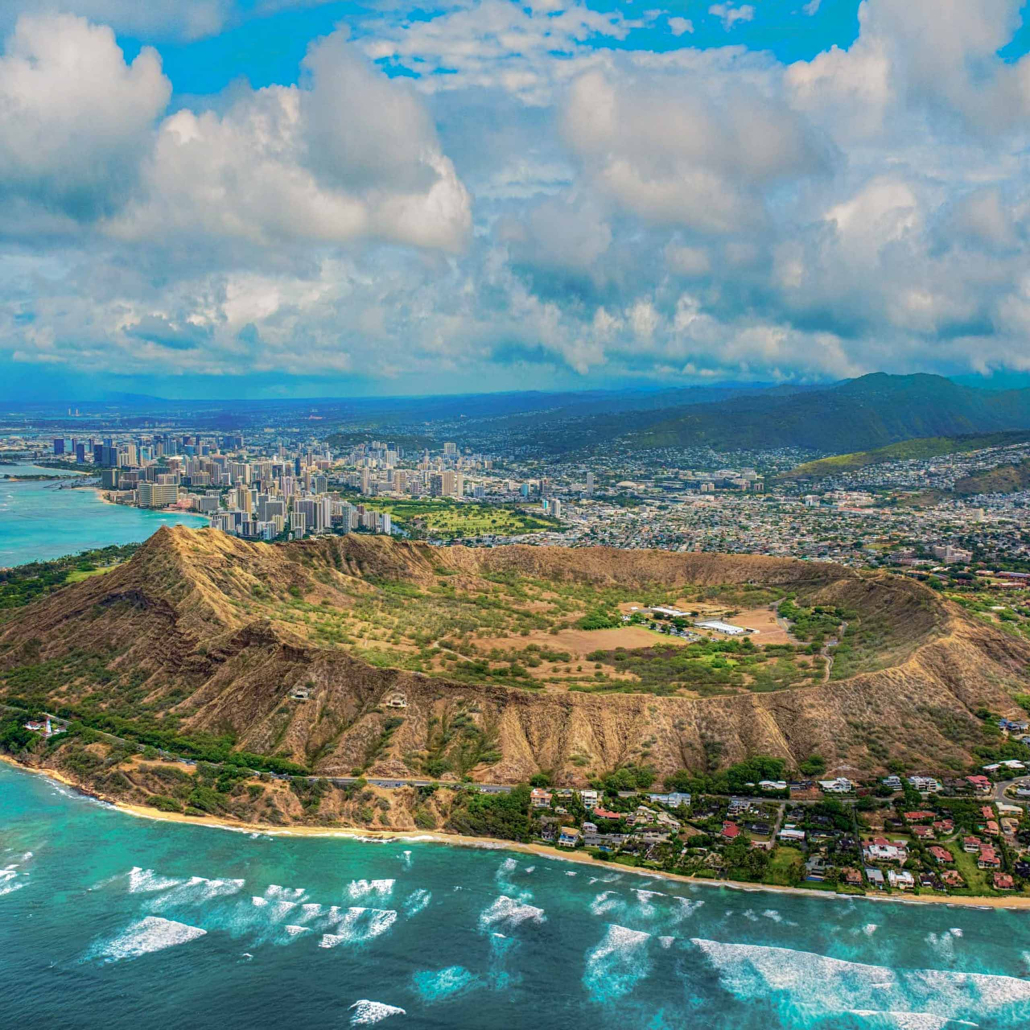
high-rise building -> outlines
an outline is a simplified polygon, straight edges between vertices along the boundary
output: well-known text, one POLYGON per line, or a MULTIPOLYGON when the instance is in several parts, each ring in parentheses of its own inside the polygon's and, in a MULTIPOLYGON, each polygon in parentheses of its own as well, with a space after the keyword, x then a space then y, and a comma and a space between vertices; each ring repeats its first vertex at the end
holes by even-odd
POLYGON ((178 502, 178 486, 174 484, 151 483, 143 481, 138 484, 137 491, 137 502, 141 507, 154 508, 162 508, 178 502))
POLYGON ((63 438, 59 439, 55 438, 53 441, 53 452, 55 456, 63 455, 65 451, 65 441, 63 438))

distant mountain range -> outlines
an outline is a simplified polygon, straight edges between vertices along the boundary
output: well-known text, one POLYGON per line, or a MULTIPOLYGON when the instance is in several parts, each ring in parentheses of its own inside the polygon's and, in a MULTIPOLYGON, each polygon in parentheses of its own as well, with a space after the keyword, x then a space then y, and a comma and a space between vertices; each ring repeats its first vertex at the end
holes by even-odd
POLYGON ((755 391, 728 391, 723 397, 688 397, 687 403, 642 408, 635 405, 593 413, 567 406, 537 415, 523 442, 547 452, 558 453, 619 443, 633 450, 709 446, 721 450, 793 447, 835 454, 869 450, 916 438, 964 436, 1030 428, 1030 389, 994 390, 961 385, 939 375, 920 374, 900 376, 876 373, 824 387, 773 387, 755 391))
POLYGON ((898 377, 878 372, 825 389, 776 396, 773 392, 729 399, 718 403, 693 407, 657 422, 632 438, 637 447, 684 446, 708 443, 721 448, 755 448, 798 447, 838 453, 874 448, 913 438, 953 436, 1030 428, 1030 389, 991 391, 959 385, 944 377, 922 374, 898 377))

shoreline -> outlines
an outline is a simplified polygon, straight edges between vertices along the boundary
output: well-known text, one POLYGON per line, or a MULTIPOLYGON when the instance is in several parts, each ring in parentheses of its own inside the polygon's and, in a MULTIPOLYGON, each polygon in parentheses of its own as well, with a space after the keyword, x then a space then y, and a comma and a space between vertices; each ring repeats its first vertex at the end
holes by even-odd
POLYGON ((361 827, 319 827, 305 826, 283 827, 257 823, 243 823, 164 812, 144 806, 131 804, 91 792, 58 771, 24 765, 10 756, 0 754, 0 761, 16 769, 57 782, 129 816, 154 821, 276 837, 344 838, 365 842, 369 841, 430 843, 484 850, 506 850, 548 859, 655 879, 748 892, 763 892, 840 900, 866 900, 874 902, 916 905, 929 904, 986 909, 1030 910, 1030 896, 1014 895, 1010 897, 890 894, 875 892, 849 893, 800 887, 688 876, 659 870, 645 869, 597 859, 587 853, 574 851, 562 852, 541 844, 427 831, 378 830, 361 827))

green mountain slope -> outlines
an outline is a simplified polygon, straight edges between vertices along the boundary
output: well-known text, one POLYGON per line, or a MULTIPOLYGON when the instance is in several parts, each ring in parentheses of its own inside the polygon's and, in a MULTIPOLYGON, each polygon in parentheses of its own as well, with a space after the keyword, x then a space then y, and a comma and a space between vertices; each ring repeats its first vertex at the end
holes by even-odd
POLYGON ((951 437, 1030 428, 1030 390, 990 392, 959 385, 943 377, 931 375, 893 376, 878 372, 822 390, 784 396, 761 395, 735 398, 721 403, 691 407, 628 438, 638 448, 709 445, 724 449, 794 447, 843 453, 882 447, 896 442, 918 438, 951 437))
POLYGON ((955 437, 936 437, 912 439, 874 449, 839 455, 806 463, 782 474, 779 478, 786 480, 815 479, 852 472, 875 465, 890 462, 917 459, 926 459, 942 455, 966 453, 987 448, 1016 444, 1030 440, 1030 431, 1017 430, 987 434, 978 434, 955 437))

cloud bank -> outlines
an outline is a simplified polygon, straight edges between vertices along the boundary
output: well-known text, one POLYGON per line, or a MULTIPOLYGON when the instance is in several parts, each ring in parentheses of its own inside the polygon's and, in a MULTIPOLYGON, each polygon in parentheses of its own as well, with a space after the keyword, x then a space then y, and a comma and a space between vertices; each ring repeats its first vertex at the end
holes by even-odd
MULTIPOLYGON (((741 34, 761 25, 762 5, 717 4, 687 20, 664 10, 595 11, 586 0, 457 0, 417 15, 400 2, 309 41, 296 81, 254 89, 242 81, 211 97, 177 97, 161 59, 162 36, 216 36, 239 15, 228 1, 187 4, 194 28, 170 27, 168 9, 98 1, 19 16, 9 27, 0 63, 0 360, 93 372, 116 368, 129 375, 328 376, 395 389, 502 388, 511 384, 731 378, 822 379, 873 371, 1030 369, 1028 129, 1030 125, 1030 57, 998 56, 1020 28, 1020 0, 864 0, 855 40, 785 64, 741 34), (703 17, 723 35, 718 46, 693 45, 703 17), (155 39, 127 55, 115 30, 155 39)), ((820 5, 807 5, 798 19, 819 18, 820 5)))

